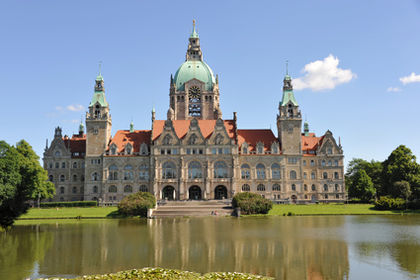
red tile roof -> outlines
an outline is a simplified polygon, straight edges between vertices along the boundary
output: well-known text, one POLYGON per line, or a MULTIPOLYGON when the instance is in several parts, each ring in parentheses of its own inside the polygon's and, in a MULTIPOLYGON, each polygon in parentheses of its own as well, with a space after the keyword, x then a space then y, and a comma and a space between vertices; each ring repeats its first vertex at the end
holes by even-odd
MULTIPOLYGON (((187 133, 189 129, 190 124, 190 120, 174 120, 172 121, 175 132, 178 138, 182 139, 187 133)), ((198 120, 198 125, 204 138, 209 138, 213 132, 216 124, 216 120, 198 120)), ((153 125, 152 140, 156 140, 161 134, 164 128, 165 120, 154 120, 153 125)), ((229 137, 235 139, 235 120, 224 120, 223 122, 229 137)))
POLYGON ((303 155, 306 156, 314 156, 315 154, 315 152, 320 144, 321 144, 324 137, 323 136, 319 137, 316 137, 314 133, 309 133, 309 136, 302 135, 302 147, 303 155))
POLYGON ((241 147, 244 142, 248 143, 249 147, 248 150, 250 151, 254 151, 256 150, 256 146, 258 142, 262 142, 264 145, 264 151, 270 151, 271 149, 271 144, 276 141, 277 141, 277 139, 274 135, 271 129, 239 129, 237 130, 238 138, 238 145, 240 150, 242 148, 241 147))
POLYGON ((65 146, 69 148, 72 155, 72 158, 82 158, 85 156, 86 148, 86 135, 81 136, 78 134, 74 134, 71 139, 66 136, 63 139, 65 146))
POLYGON ((117 147, 117 153, 119 153, 123 151, 127 143, 131 144, 133 148, 133 152, 136 153, 140 151, 140 146, 142 143, 146 143, 149 147, 150 143, 150 137, 151 131, 149 130, 136 130, 133 132, 128 131, 130 130, 118 130, 115 135, 110 142, 108 146, 108 150, 112 143, 114 143, 117 147))

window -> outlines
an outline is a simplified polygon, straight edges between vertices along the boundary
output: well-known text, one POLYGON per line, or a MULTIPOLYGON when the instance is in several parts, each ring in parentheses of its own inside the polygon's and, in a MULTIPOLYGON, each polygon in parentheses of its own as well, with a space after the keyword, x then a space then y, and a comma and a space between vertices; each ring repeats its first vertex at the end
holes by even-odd
POLYGON ((97 193, 98 191, 98 187, 97 186, 93 186, 93 193, 97 193))
POLYGON ((165 179, 171 179, 176 178, 176 167, 174 163, 170 162, 165 162, 162 166, 162 178, 165 179))
POLYGON ((308 189, 306 184, 304 184, 304 191, 307 191, 308 189))
POLYGON ((50 161, 48 165, 49 169, 52 169, 53 167, 53 163, 51 162, 50 161))
POLYGON ((188 164, 188 178, 191 179, 202 178, 202 168, 200 163, 196 161, 193 161, 188 164))
POLYGON ((339 194, 336 194, 336 199, 339 199, 339 194))
POLYGON ((222 161, 217 161, 219 162, 215 162, 214 167, 214 177, 217 178, 227 178, 228 176, 228 172, 226 163, 222 161))
POLYGON ((328 194, 325 194, 324 198, 327 199, 328 199, 328 194))
POLYGON ((250 186, 248 184, 244 184, 243 186, 242 184, 242 191, 248 191, 249 193, 250 189, 250 186))
POLYGON ((272 177, 272 179, 280 179, 281 177, 280 171, 280 167, 279 164, 275 163, 273 163, 271 167, 272 177))
POLYGON ((133 167, 130 165, 126 165, 124 168, 124 180, 133 180, 133 167))
POLYGON ((264 146, 260 141, 257 145, 257 153, 259 154, 263 154, 264 152, 264 146))
POLYGON ((129 142, 127 145, 126 143, 125 150, 125 151, 127 155, 131 155, 132 153, 132 146, 129 142))
POLYGON ((315 161, 313 160, 311 160, 310 164, 311 166, 315 166, 315 161))
POLYGON ((297 179, 297 176, 296 171, 292 170, 290 172, 290 179, 297 179))
POLYGON ((92 179, 92 181, 98 181, 99 177, 97 173, 98 172, 94 172, 91 177, 92 179))
POLYGON ((77 180, 77 176, 75 173, 73 176, 73 182, 76 182, 77 180))
POLYGON ((77 167, 77 162, 73 162, 73 168, 76 169, 77 167))
POLYGON ((143 155, 147 155, 148 153, 148 148, 147 144, 143 143, 142 143, 140 147, 140 154, 143 155))
POLYGON ((75 194, 77 193, 77 188, 75 187, 72 188, 72 193, 75 194))
POLYGON ((257 187, 257 191, 265 191, 265 185, 261 184, 260 183, 257 187))
POLYGON ((328 179, 328 175, 327 172, 323 172, 323 179, 328 179))
POLYGON ((306 179, 307 179, 307 173, 305 171, 303 174, 303 178, 306 179))
POLYGON ((141 185, 139 189, 140 192, 148 192, 148 187, 145 185, 141 185))
POLYGON ((162 145, 170 145, 172 138, 170 135, 166 135, 164 138, 162 143, 164 144, 162 145))
POLYGON ((316 191, 316 186, 313 184, 311 187, 312 191, 316 191))
POLYGON ((327 165, 326 164, 325 160, 322 160, 321 165, 323 166, 327 165))
POLYGON ((224 148, 223 151, 224 154, 230 154, 230 149, 228 148, 224 148))
POLYGON ((296 164, 298 159, 294 157, 290 157, 289 159, 288 157, 288 163, 291 164, 296 164))
POLYGON ((118 169, 116 165, 111 165, 109 168, 109 174, 108 179, 111 180, 118 180, 118 169))
POLYGON ((323 189, 324 187, 324 191, 328 191, 328 185, 326 184, 324 184, 323 189))
POLYGON ((334 177, 335 179, 339 179, 339 173, 338 172, 334 172, 334 177))
POLYGON ((65 188, 64 187, 60 187, 60 194, 64 194, 65 192, 65 188))
POLYGON ((139 179, 142 180, 149 180, 149 169, 147 165, 146 164, 142 164, 141 166, 140 164, 139 179))
POLYGON ((117 187, 114 185, 113 185, 109 187, 108 192, 112 193, 116 193, 117 191, 117 187))
MULTIPOLYGON (((216 148, 212 148, 211 153, 213 154, 217 154, 217 149, 216 148)), ((188 149, 187 148, 187 150, 188 150, 188 149)))
POLYGON ((273 143, 271 147, 271 153, 274 154, 278 154, 278 145, 275 143, 273 143))
POLYGON ((332 148, 330 147, 328 147, 327 150, 327 154, 332 154, 333 152, 332 148))
POLYGON ((52 182, 53 182, 54 177, 52 176, 54 175, 49 175, 49 181, 52 182))
POLYGON ((56 151, 55 154, 56 157, 60 157, 61 155, 60 151, 56 151))
POLYGON ((59 168, 59 162, 56 162, 55 164, 55 168, 59 168))
POLYGON ((250 168, 248 164, 243 164, 241 167, 241 178, 244 179, 250 179, 250 168))
POLYGON ((335 160, 334 162, 334 166, 338 166, 339 164, 338 160, 335 160))
POLYGON ((328 162, 328 166, 332 166, 332 161, 330 159, 328 162))
POLYGON ((64 175, 60 175, 60 182, 64 182, 65 180, 65 176, 64 175))
POLYGON ((64 162, 63 161, 61 167, 64 168, 66 168, 66 163, 64 162))
POLYGON ((303 166, 306 166, 306 160, 303 160, 303 166))
POLYGON ((272 187, 272 191, 281 191, 281 188, 279 184, 274 184, 272 187))
POLYGON ((248 153, 248 149, 246 148, 242 148, 242 152, 243 154, 247 154, 248 153))
POLYGON ((292 183, 291 188, 292 191, 296 191, 296 186, 297 185, 293 184, 292 183))
POLYGON ((339 185, 337 184, 335 184, 335 191, 339 191, 339 185))
POLYGON ((126 185, 124 188, 124 192, 127 193, 134 191, 133 190, 132 186, 130 185, 126 185))
POLYGON ((116 155, 117 153, 117 148, 115 144, 112 144, 110 150, 110 154, 112 155, 116 155))
POLYGON ((315 172, 312 172, 311 175, 311 179, 315 179, 316 177, 315 172))
POLYGON ((257 175, 257 179, 264 179, 266 178, 265 171, 265 166, 263 164, 259 163, 259 165, 258 163, 256 167, 257 175))
POLYGON ((224 137, 220 134, 217 134, 215 138, 215 143, 216 145, 220 145, 223 144, 224 137))

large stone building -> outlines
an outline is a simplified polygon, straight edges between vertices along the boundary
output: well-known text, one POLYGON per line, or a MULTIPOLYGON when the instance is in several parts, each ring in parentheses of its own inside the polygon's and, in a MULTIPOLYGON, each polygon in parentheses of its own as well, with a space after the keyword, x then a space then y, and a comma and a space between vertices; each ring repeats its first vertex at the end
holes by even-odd
POLYGON ((302 119, 298 103, 294 96, 291 77, 287 74, 284 79, 283 96, 278 108, 276 136, 271 129, 237 129, 237 117, 235 112, 232 119, 222 119, 218 78, 203 60, 199 37, 194 27, 190 37, 185 61, 171 77, 169 95, 169 107, 166 120, 156 120, 154 110, 152 114, 151 130, 134 130, 132 123, 129 130, 118 130, 115 135, 111 134, 112 123, 109 104, 106 100, 103 76, 99 74, 96 79, 93 96, 86 117, 86 134, 82 123, 79 134, 63 137, 60 127, 56 127, 53 141, 46 147, 43 160, 50 179, 56 185, 56 201, 87 200, 99 200, 103 202, 116 202, 128 194, 139 191, 153 192, 157 199, 172 199, 177 200, 230 198, 238 192, 256 192, 270 199, 281 202, 300 203, 320 201, 344 201, 346 196, 343 170, 343 151, 341 145, 337 143, 330 131, 319 137, 310 132, 306 122, 302 133, 302 119))

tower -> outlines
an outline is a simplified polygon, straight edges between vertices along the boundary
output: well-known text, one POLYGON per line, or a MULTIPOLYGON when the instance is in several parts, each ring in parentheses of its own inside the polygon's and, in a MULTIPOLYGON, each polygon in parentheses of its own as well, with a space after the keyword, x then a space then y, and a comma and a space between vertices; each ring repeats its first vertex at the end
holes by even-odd
POLYGON ((291 77, 287 74, 284 79, 283 94, 282 100, 279 105, 279 114, 277 115, 277 119, 278 137, 280 142, 282 153, 286 155, 297 155, 301 154, 301 124, 302 122, 301 113, 299 109, 299 106, 294 96, 291 77))
POLYGON ((86 116, 86 156, 99 156, 103 154, 107 146, 109 140, 111 136, 111 130, 112 124, 111 117, 109 113, 109 105, 105 97, 104 81, 102 76, 100 72, 95 81, 94 94, 92 100, 89 105, 89 111, 86 116))
POLYGON ((214 120, 222 117, 219 102, 219 88, 218 79, 216 79, 211 69, 203 60, 203 56, 200 45, 200 39, 195 26, 195 21, 193 21, 193 27, 192 32, 189 38, 188 48, 186 54, 186 60, 177 70, 174 77, 171 74, 170 83, 170 107, 168 111, 168 116, 175 120, 187 120, 193 118, 205 120, 214 120))

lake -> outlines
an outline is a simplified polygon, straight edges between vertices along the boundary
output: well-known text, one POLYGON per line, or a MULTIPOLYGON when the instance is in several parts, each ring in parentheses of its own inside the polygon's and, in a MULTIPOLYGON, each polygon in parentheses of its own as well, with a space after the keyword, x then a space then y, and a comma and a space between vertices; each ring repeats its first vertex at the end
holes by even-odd
POLYGON ((21 221, 9 232, 0 234, 0 279, 16 279, 59 276, 72 277, 88 274, 99 274, 135 268, 152 267, 174 268, 198 272, 223 271, 234 271, 260 274, 282 279, 420 279, 420 215, 407 215, 403 216, 310 216, 272 217, 243 217, 238 219, 229 217, 180 218, 155 219, 151 220, 139 219, 67 220, 21 221))

